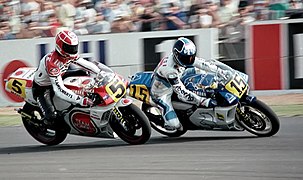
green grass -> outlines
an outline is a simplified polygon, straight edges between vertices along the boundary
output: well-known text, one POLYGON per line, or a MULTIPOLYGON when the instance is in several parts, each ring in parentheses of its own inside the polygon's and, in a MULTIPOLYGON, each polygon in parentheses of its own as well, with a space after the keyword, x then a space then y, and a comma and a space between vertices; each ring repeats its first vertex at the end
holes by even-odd
POLYGON ((19 115, 1 115, 0 118, 0 127, 9 126, 14 126, 21 125, 22 121, 21 123, 21 116, 19 115))
POLYGON ((278 116, 290 117, 293 116, 303 116, 303 104, 300 104, 296 105, 289 105, 275 106, 271 106, 271 107, 275 113, 277 113, 278 116))
MULTIPOLYGON (((270 106, 275 113, 279 116, 285 117, 298 116, 303 116, 303 104, 299 104, 301 105, 290 105, 274 106, 270 106)), ((17 115, 0 115, 0 127, 11 126, 17 126, 22 124, 21 118, 20 115, 16 114, 17 115)))

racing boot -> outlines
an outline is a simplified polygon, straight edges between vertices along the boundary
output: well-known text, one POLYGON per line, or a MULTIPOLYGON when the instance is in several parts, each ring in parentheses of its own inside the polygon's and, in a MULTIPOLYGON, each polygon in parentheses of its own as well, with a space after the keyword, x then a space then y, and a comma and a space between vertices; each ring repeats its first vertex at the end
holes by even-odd
POLYGON ((50 126, 54 125, 54 121, 57 117, 57 113, 55 108, 53 104, 52 103, 50 96, 49 90, 46 90, 46 91, 37 97, 37 102, 44 116, 42 119, 45 125, 50 126))
POLYGON ((172 118, 174 119, 165 120, 164 127, 166 130, 175 130, 175 129, 179 130, 183 130, 183 127, 178 118, 172 118))
POLYGON ((55 120, 57 117, 57 112, 55 111, 50 115, 44 116, 44 118, 42 118, 43 121, 46 126, 53 126, 55 124, 55 120))

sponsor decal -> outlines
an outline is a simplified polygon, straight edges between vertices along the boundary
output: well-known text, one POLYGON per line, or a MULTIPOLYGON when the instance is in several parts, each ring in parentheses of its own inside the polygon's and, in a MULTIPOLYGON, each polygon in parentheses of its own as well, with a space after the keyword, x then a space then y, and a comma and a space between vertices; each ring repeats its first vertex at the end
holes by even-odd
POLYGON ((231 104, 235 99, 236 101, 236 97, 233 95, 229 93, 226 93, 225 96, 226 100, 231 104))
POLYGON ((71 115, 71 123, 74 128, 78 131, 83 134, 91 135, 95 135, 98 131, 98 130, 95 125, 90 119, 90 115, 82 112, 76 112, 71 115))
POLYGON ((37 70, 32 71, 26 78, 27 79, 31 79, 34 75, 36 71, 37 70))
POLYGON ((225 119, 224 115, 217 113, 216 114, 217 118, 220 120, 224 120, 225 119))
POLYGON ((50 76, 58 76, 59 72, 59 69, 57 68, 51 68, 49 71, 50 76))
POLYGON ((55 80, 55 84, 61 93, 62 93, 68 97, 72 99, 73 97, 73 95, 69 93, 62 89, 57 79, 55 80))
POLYGON ((115 107, 114 106, 113 111, 114 113, 118 119, 122 122, 124 121, 124 119, 122 115, 119 110, 115 107))
POLYGON ((184 90, 183 90, 181 86, 175 86, 176 91, 180 92, 178 94, 182 96, 181 98, 184 98, 189 101, 194 101, 194 97, 190 94, 184 90))
POLYGON ((85 93, 84 89, 72 89, 73 92, 78 95, 83 96, 85 95, 85 93))

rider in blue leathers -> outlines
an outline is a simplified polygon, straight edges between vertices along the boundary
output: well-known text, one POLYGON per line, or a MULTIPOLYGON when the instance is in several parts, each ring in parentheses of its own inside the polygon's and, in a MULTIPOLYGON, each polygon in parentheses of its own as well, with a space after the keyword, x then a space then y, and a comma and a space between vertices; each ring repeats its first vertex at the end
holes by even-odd
POLYGON ((207 60, 200 58, 196 58, 196 47, 194 43, 190 40, 181 36, 175 43, 172 50, 172 53, 166 57, 163 58, 155 69, 153 75, 151 90, 151 96, 153 100, 158 106, 161 110, 161 112, 165 122, 165 127, 168 129, 177 129, 182 130, 182 126, 173 108, 171 101, 171 97, 174 91, 180 100, 192 104, 209 108, 215 107, 218 103, 213 99, 200 96, 186 89, 184 85, 180 79, 181 76, 187 68, 195 67, 202 70, 219 73, 224 73, 224 71, 218 68, 213 62, 213 60, 207 60))

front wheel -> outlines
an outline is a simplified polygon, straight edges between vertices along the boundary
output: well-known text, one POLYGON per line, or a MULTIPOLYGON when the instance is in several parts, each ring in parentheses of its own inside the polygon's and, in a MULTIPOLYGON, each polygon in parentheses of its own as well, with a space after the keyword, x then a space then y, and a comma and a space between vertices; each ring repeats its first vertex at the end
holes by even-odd
POLYGON ((277 116, 266 104, 259 100, 255 100, 255 101, 249 104, 246 104, 240 107, 240 109, 237 109, 237 119, 244 129, 251 133, 256 135, 260 137, 267 137, 275 135, 279 130, 280 128, 280 124, 279 120, 277 116))
POLYGON ((63 131, 55 130, 48 129, 44 127, 43 123, 38 120, 37 116, 40 116, 41 112, 39 108, 40 107, 33 106, 30 104, 26 103, 21 111, 22 122, 23 122, 25 128, 30 135, 39 142, 44 144, 47 145, 57 145, 64 141, 65 140, 67 136, 67 132, 63 131))
POLYGON ((110 121, 110 125, 113 130, 121 139, 130 144, 135 145, 142 144, 146 143, 149 139, 151 135, 151 128, 148 119, 144 113, 135 105, 133 104, 128 105, 130 106, 120 107, 118 108, 122 116, 122 117, 118 118, 114 115, 111 119, 110 121))

